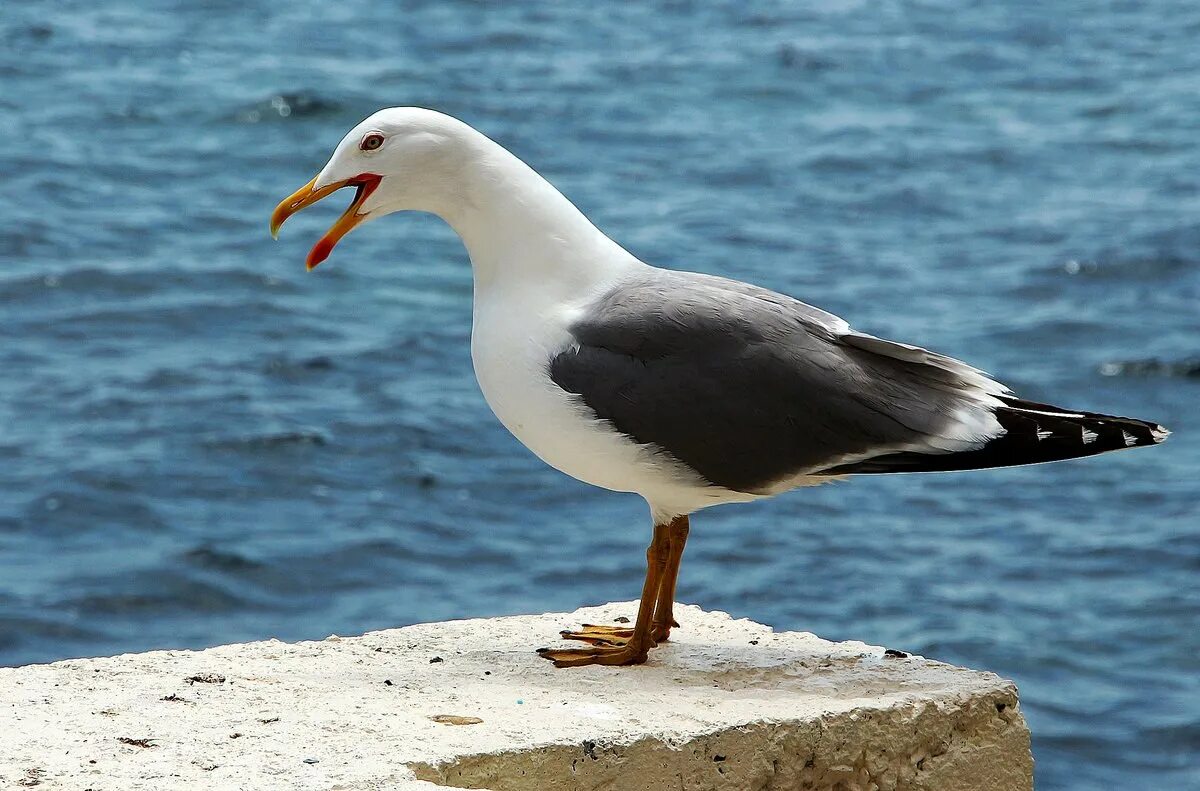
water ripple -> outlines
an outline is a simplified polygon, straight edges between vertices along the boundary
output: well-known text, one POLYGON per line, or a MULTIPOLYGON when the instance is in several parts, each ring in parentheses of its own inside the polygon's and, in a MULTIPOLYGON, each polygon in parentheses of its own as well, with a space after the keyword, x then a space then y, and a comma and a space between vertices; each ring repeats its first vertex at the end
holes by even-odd
POLYGON ((0 18, 0 173, 0 637, 0 664, 264 638, 306 639, 434 619, 565 608, 634 595, 640 583, 648 516, 638 499, 593 490, 549 470, 504 432, 487 409, 470 372, 471 275, 460 243, 435 219, 398 216, 356 231, 310 276, 302 259, 344 204, 314 206, 272 243, 265 228, 274 203, 313 175, 349 126, 383 104, 419 104, 451 112, 487 131, 540 169, 606 231, 651 262, 754 280, 840 312, 858 326, 968 358, 1039 400, 1160 420, 1176 432, 1165 447, 1035 469, 850 482, 697 516, 680 585, 680 598, 789 628, 892 645, 1014 677, 1033 730, 1039 789, 1199 788, 1195 678, 1200 458, 1195 432, 1200 144, 1197 134, 1200 7, 1159 0, 1137 4, 766 3, 494 4, 461 3, 185 4, 166 14, 142 0, 99 4, 7 3, 0 18))

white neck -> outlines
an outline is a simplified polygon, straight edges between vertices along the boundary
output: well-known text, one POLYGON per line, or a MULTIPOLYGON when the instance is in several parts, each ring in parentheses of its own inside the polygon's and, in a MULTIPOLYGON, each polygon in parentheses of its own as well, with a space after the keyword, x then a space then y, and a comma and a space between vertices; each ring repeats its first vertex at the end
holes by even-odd
POLYGON ((455 200, 434 210, 461 236, 472 262, 477 299, 490 292, 531 283, 546 291, 548 297, 566 299, 592 292, 595 288, 611 282, 629 269, 643 264, 597 229, 568 199, 524 162, 485 136, 479 135, 469 143, 470 152, 456 176, 455 200))

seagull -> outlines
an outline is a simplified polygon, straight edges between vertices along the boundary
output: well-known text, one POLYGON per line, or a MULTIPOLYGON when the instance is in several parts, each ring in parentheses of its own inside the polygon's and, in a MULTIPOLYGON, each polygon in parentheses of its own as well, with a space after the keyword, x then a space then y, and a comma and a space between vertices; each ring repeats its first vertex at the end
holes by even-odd
POLYGON ((928 350, 855 331, 843 319, 785 295, 737 280, 646 265, 595 227, 563 194, 516 156, 464 122, 427 108, 399 107, 377 111, 348 132, 317 176, 279 204, 271 217, 272 236, 291 215, 347 186, 356 189, 351 204, 307 255, 310 270, 325 260, 340 239, 363 222, 404 210, 437 214, 462 238, 473 268, 472 363, 484 398, 503 426, 545 463, 590 485, 644 497, 654 525, 635 625, 586 625, 560 634, 587 647, 538 650, 558 667, 640 664, 671 635, 676 582, 693 512, 718 504, 751 501, 856 475, 952 471, 1042 463, 1161 443, 1170 432, 1155 423, 1026 401, 975 367, 928 350))

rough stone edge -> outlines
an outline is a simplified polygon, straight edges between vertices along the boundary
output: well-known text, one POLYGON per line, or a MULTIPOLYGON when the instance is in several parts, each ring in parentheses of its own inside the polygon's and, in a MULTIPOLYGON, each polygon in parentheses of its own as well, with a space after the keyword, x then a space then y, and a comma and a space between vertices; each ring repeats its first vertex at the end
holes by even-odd
POLYGON ((1031 791, 1033 787, 1029 731, 1021 714, 1015 686, 1007 682, 997 690, 935 703, 900 705, 885 709, 860 709, 818 719, 751 723, 706 734, 675 746, 650 737, 626 744, 555 745, 527 750, 465 756, 443 764, 409 763, 417 779, 445 786, 496 791, 576 791, 582 788, 611 788, 626 791, 656 791, 667 788, 713 791, 781 791, 786 788, 819 791, 1031 791))

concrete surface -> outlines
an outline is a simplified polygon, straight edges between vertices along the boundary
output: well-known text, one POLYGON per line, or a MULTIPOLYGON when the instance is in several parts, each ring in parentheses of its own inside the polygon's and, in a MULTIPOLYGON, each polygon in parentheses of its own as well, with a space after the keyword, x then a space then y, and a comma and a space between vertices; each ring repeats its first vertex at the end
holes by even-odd
POLYGON ((559 629, 635 615, 635 602, 582 609, 575 613, 436 623, 300 644, 269 641, 192 651, 161 651, 0 670, 0 788, 127 790, 134 789, 434 789, 446 786, 500 790, 770 789, 1015 791, 1032 788, 1029 737, 1012 683, 995 676, 912 657, 885 657, 883 649, 859 643, 829 643, 806 633, 773 633, 768 627, 683 605, 676 612, 682 627, 643 667, 556 669, 531 651, 555 641, 559 629))

